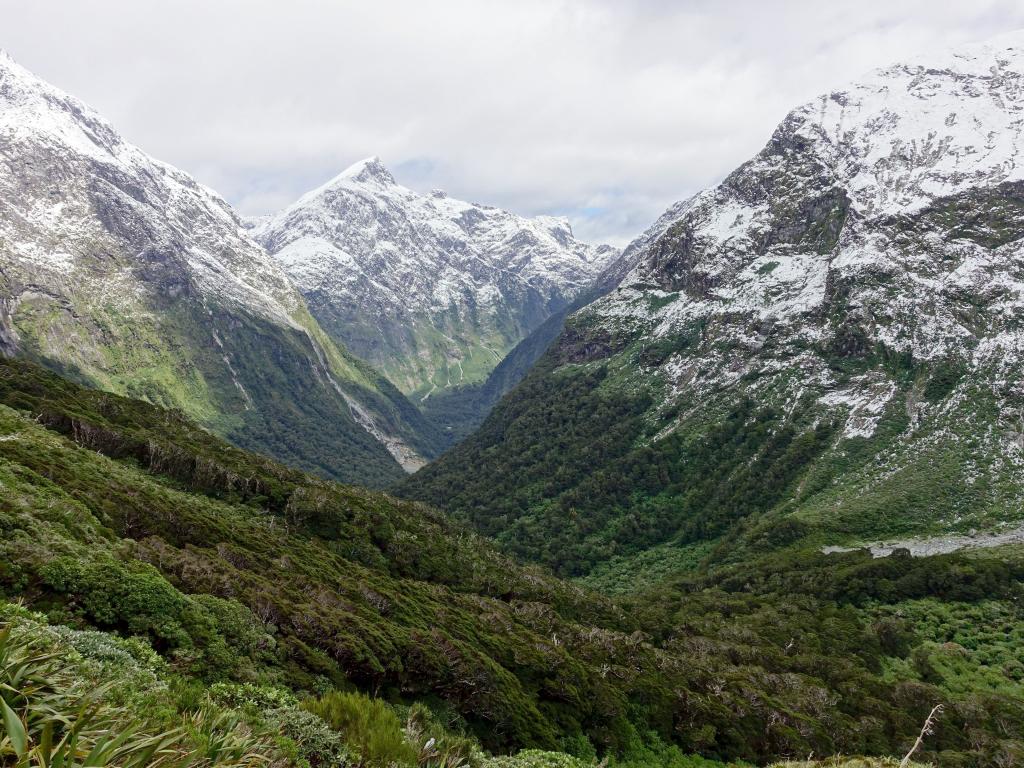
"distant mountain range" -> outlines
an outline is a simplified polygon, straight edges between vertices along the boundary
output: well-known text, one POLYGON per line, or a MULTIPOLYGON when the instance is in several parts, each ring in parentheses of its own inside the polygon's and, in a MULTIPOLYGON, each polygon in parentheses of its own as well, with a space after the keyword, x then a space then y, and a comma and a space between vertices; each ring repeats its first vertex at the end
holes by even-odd
POLYGON ((567 220, 552 217, 524 218, 497 208, 458 201, 439 191, 424 196, 398 184, 377 157, 353 165, 279 214, 249 221, 253 232, 293 280, 323 328, 355 354, 379 368, 403 392, 422 405, 482 383, 508 352, 543 322, 584 292, 619 252, 611 246, 589 246, 575 239, 567 220))

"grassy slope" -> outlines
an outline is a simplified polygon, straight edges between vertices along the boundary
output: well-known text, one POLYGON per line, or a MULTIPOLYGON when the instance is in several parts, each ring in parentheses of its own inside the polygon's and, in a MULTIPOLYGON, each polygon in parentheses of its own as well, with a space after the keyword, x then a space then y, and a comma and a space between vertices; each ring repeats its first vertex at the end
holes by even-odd
POLYGON ((427 418, 443 433, 446 447, 457 444, 473 433, 482 423, 496 404, 525 377, 560 333, 569 315, 605 293, 608 286, 598 285, 549 317, 506 354, 480 384, 455 388, 447 392, 442 391, 421 402, 420 407, 427 418))
POLYGON ((325 370, 342 389, 375 415, 380 425, 425 457, 437 454, 441 438, 418 410, 376 371, 332 342, 302 306, 294 318, 301 328, 284 327, 236 308, 224 308, 187 299, 171 303, 152 297, 153 306, 127 310, 114 304, 84 303, 71 311, 45 299, 21 305, 15 318, 23 354, 85 384, 182 411, 206 427, 246 448, 262 451, 288 463, 333 479, 384 488, 405 476, 385 448, 354 419, 347 404, 326 378, 325 370))

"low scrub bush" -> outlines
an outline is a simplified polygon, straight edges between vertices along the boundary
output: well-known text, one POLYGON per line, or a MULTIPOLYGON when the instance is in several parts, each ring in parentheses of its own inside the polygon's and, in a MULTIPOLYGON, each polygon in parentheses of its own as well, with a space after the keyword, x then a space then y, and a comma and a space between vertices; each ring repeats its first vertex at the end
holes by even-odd
POLYGON ((381 700, 369 698, 361 693, 333 691, 304 703, 306 709, 321 718, 333 729, 341 733, 346 741, 359 755, 358 765, 385 768, 393 764, 413 766, 417 764, 418 753, 407 740, 400 720, 394 710, 381 700))

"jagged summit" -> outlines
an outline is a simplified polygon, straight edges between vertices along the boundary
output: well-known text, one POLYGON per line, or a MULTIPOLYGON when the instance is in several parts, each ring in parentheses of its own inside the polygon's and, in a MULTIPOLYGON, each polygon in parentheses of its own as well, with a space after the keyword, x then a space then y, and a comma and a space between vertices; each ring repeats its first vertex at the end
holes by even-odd
POLYGON ((23 72, 27 73, 27 70, 20 66, 10 53, 6 49, 0 48, 0 72, 7 71, 12 71, 16 68, 21 70, 23 72))
POLYGON ((16 77, 25 80, 32 80, 42 84, 51 89, 57 90, 36 76, 23 66, 4 48, 0 47, 0 70, 4 70, 16 77))
POLYGON ((297 201, 281 212, 247 217, 245 225, 257 235, 270 227, 275 220, 293 210, 303 207, 333 191, 363 184, 382 187, 397 186, 397 182, 378 156, 371 156, 354 163, 323 184, 302 195, 297 201))
POLYGON ((530 331, 584 290, 616 252, 612 248, 590 246, 575 239, 567 219, 555 217, 524 218, 497 208, 460 201, 440 192, 422 195, 397 183, 377 157, 356 163, 279 214, 253 226, 259 240, 274 254, 307 298, 316 317, 356 352, 382 368, 399 388, 422 398, 436 392, 482 381, 507 352, 530 331))
POLYGON ((304 195, 295 205, 301 205, 308 200, 335 188, 353 184, 377 184, 383 186, 397 186, 397 182, 378 156, 372 156, 354 163, 320 187, 304 195))
POLYGON ((364 182, 372 179, 389 184, 397 183, 392 175, 382 162, 379 156, 372 156, 354 164, 344 171, 339 178, 350 178, 364 182))

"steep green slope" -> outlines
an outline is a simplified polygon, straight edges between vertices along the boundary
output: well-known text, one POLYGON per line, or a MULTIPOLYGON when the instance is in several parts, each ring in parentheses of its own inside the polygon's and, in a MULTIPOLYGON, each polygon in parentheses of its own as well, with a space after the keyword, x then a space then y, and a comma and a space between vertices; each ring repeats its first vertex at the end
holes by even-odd
POLYGON ((566 306, 549 316, 504 356, 481 384, 458 387, 436 393, 420 404, 420 408, 431 423, 435 425, 445 439, 445 448, 461 442, 478 428, 496 404, 524 378, 561 333, 568 318, 571 314, 602 297, 615 288, 638 253, 668 225, 669 219, 667 214, 636 240, 598 275, 591 286, 566 306))
MULTIPOLYGON (((1024 717, 1014 688, 1000 687, 969 664, 916 664, 914 653, 938 636, 899 620, 895 643, 881 612, 897 613, 911 599, 921 616, 958 615, 970 608, 1001 611, 1007 626, 1021 626, 1016 601, 1024 574, 1019 562, 955 557, 873 559, 861 551, 832 556, 809 553, 668 585, 656 593, 615 601, 510 562, 430 508, 316 479, 227 445, 173 412, 74 385, 23 361, 0 362, 0 590, 46 612, 53 620, 145 637, 177 674, 203 685, 224 681, 287 686, 300 695, 356 687, 398 704, 421 700, 456 713, 489 750, 541 746, 584 754, 663 755, 637 764, 685 765, 676 749, 719 758, 765 760, 789 753, 896 753, 913 739, 927 706, 943 701, 954 715, 929 747, 986 763, 998 744, 1020 740, 1024 717)), ((997 638, 978 636, 971 639, 984 653, 1000 654, 997 638)))
POLYGON ((407 444, 411 455, 433 455, 441 440, 423 417, 383 376, 335 345, 308 319, 309 329, 280 326, 235 307, 216 308, 207 302, 208 315, 201 320, 180 304, 160 307, 131 319, 118 312, 72 311, 54 314, 34 302, 26 302, 11 319, 19 335, 18 353, 85 384, 179 410, 243 448, 260 451, 300 468, 343 481, 384 488, 406 476, 384 444, 358 420, 357 409, 364 409, 380 433, 392 435, 397 445, 407 444))
MULTIPOLYGON (((657 346, 637 341, 604 358, 609 340, 577 320, 517 389, 498 406, 475 435, 406 481, 400 492, 448 508, 522 558, 538 560, 566 574, 583 575, 612 558, 632 558, 660 545, 684 558, 692 546, 729 536, 718 557, 730 558, 800 542, 823 545, 989 528, 1020 518, 1021 487, 1013 464, 1003 459, 998 403, 991 389, 978 382, 961 381, 948 393, 955 370, 947 366, 868 358, 859 365, 888 367, 897 385, 871 437, 843 437, 844 413, 820 404, 821 393, 805 385, 803 399, 792 402, 790 375, 754 378, 714 395, 678 393, 666 401, 666 385, 644 373, 645 362, 664 354, 657 346), (918 402, 922 407, 908 413, 907 402, 918 402), (589 363, 583 359, 590 351, 600 358, 589 363)), ((858 376, 837 359, 835 372, 839 385, 858 376)))
POLYGON ((513 348, 490 373, 482 384, 454 388, 435 394, 419 405, 424 415, 444 436, 446 448, 459 443, 480 426, 497 402, 520 381, 524 378, 548 347, 558 337, 569 313, 586 305, 595 295, 588 292, 587 297, 552 315, 513 348))

